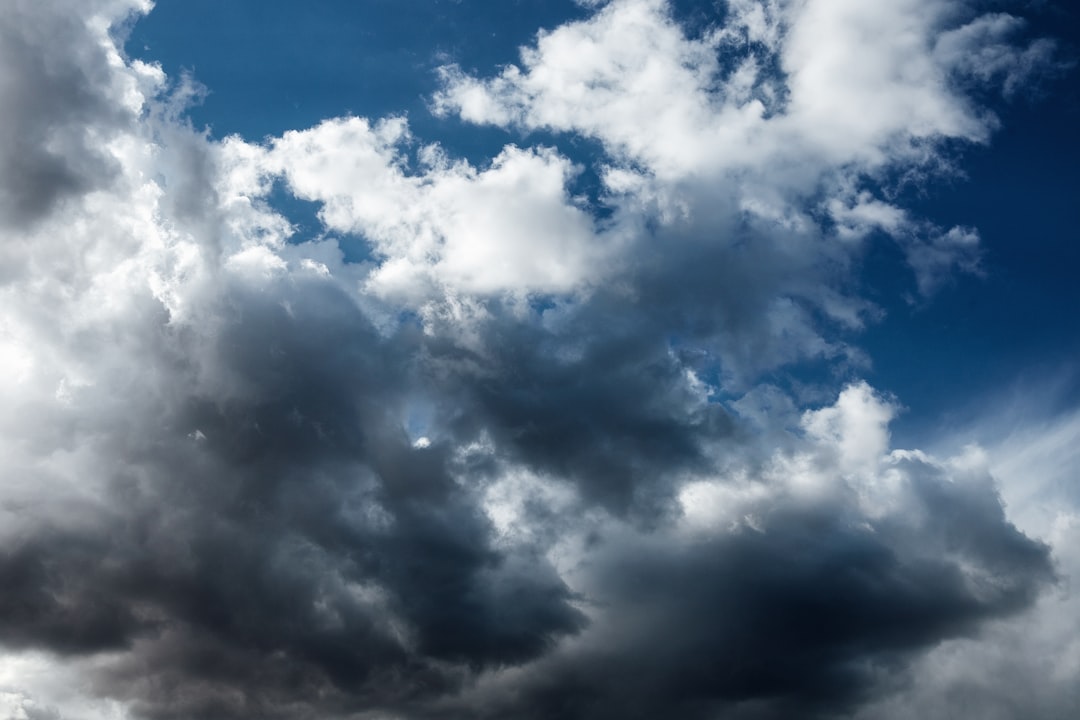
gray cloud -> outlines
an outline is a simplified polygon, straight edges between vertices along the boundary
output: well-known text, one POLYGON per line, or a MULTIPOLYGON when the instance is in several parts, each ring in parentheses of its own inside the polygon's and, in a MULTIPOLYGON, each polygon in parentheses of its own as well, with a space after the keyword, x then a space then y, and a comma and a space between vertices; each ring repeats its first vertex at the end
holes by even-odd
POLYGON ((1030 540, 1009 524, 985 482, 953 483, 922 461, 909 462, 911 503, 904 512, 875 521, 859 522, 855 509, 836 499, 816 506, 776 497, 752 528, 698 541, 617 535, 600 544, 590 559, 590 592, 605 618, 569 650, 544 660, 509 691, 494 682, 454 717, 646 718, 668 713, 686 717, 839 717, 897 684, 908 661, 948 638, 975 636, 984 621, 1007 616, 1028 606, 1053 573, 1046 546, 1030 540))
POLYGON ((103 187, 119 170, 99 148, 111 133, 129 126, 135 113, 116 104, 116 90, 106 54, 86 26, 86 18, 106 3, 87 3, 83 15, 73 14, 63 3, 14 1, 7 6, 0 22, 0 103, 4 108, 4 120, 0 134, 0 223, 21 226, 44 217, 60 201, 103 187))
MULTIPOLYGON (((131 654, 101 678, 103 692, 135 697, 147 717, 290 715, 294 703, 338 696, 342 708, 446 689, 451 680, 439 660, 471 667, 526 660, 545 650, 556 637, 583 625, 563 584, 538 555, 505 553, 492 544, 490 525, 472 493, 450 475, 446 450, 411 448, 395 411, 410 374, 397 361, 415 351, 415 337, 379 338, 350 300, 328 284, 276 288, 273 295, 229 294, 221 332, 203 359, 223 375, 200 388, 182 368, 153 367, 122 380, 129 387, 95 388, 95 392, 122 394, 129 416, 95 428, 105 446, 96 449, 107 491, 91 527, 65 532, 44 525, 33 528, 31 540, 8 549, 0 566, 7 590, 3 610, 5 645, 42 647, 63 655, 127 649, 131 654), (234 395, 201 394, 223 380, 234 395), (176 399, 159 395, 192 382, 176 399)), ((181 334, 176 351, 196 354, 181 334)))

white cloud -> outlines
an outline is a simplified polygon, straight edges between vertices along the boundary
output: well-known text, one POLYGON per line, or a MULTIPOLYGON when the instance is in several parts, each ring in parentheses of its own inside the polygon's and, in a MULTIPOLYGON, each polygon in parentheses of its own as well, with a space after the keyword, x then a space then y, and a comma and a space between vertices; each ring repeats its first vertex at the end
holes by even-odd
POLYGON ((849 164, 866 170, 904 158, 906 142, 949 137, 983 142, 994 124, 951 86, 952 75, 971 70, 959 48, 978 47, 984 38, 972 31, 946 29, 955 18, 955 9, 945 1, 905 0, 880 7, 850 0, 814 0, 796 3, 734 3, 725 28, 699 39, 689 39, 669 15, 667 5, 659 0, 619 0, 608 4, 593 17, 540 35, 535 46, 522 49, 521 67, 511 65, 493 80, 473 79, 450 66, 444 70, 448 88, 438 96, 436 108, 474 122, 574 131, 597 137, 618 154, 643 163, 663 179, 723 169, 785 170, 804 166, 802 182, 815 183, 817 176, 849 164), (780 78, 752 55, 736 68, 723 68, 717 59, 717 47, 736 47, 749 41, 762 42, 785 72, 780 78), (954 50, 934 52, 938 42, 954 50), (767 103, 777 106, 775 114, 766 114, 767 103))
MULTIPOLYGON (((964 89, 974 83, 1004 82, 1007 91, 1021 75, 1047 63, 1052 45, 1038 41, 1026 48, 1005 41, 1022 23, 1003 14, 978 16, 965 24, 955 5, 941 0, 905 0, 884 5, 848 0, 812 0, 789 3, 731 3, 724 26, 697 39, 687 37, 660 0, 618 0, 606 4, 595 16, 539 34, 535 45, 522 49, 521 61, 491 79, 472 78, 453 65, 443 69, 446 88, 436 97, 436 109, 471 122, 581 133, 601 140, 617 165, 643 166, 655 182, 631 181, 625 169, 610 169, 604 176, 612 193, 683 194, 677 183, 689 178, 712 186, 713 195, 735 195, 742 210, 773 220, 801 218, 806 204, 824 187, 857 188, 884 169, 914 165, 932 169, 940 160, 931 148, 945 138, 984 144, 998 121, 966 96, 964 89), (723 67, 716 57, 719 49, 741 53, 738 66, 723 67), (759 42, 762 48, 748 54, 749 42, 759 42)), ((861 236, 872 227, 898 234, 916 273, 920 294, 930 294, 940 285, 944 268, 975 269, 974 232, 957 228, 941 231, 862 191, 843 190, 825 202, 838 222, 841 239, 861 236)))
POLYGON ((668 15, 666 4, 659 0, 625 0, 608 4, 591 19, 566 25, 539 36, 535 47, 522 50, 522 69, 511 65, 493 80, 476 80, 451 67, 443 69, 447 87, 436 99, 436 108, 443 112, 455 111, 470 122, 545 128, 578 132, 601 139, 615 156, 641 162, 662 178, 679 177, 714 163, 719 145, 724 147, 727 155, 742 156, 748 133, 760 124, 761 105, 752 101, 741 108, 707 92, 720 68, 714 49, 708 42, 688 40, 668 15))
POLYGON ((867 384, 862 383, 844 388, 834 406, 807 412, 803 418, 803 425, 809 436, 821 442, 833 445, 838 453, 837 467, 845 474, 873 474, 886 451, 889 440, 887 425, 894 415, 897 407, 878 398, 867 384))
POLYGON ((571 293, 589 286, 611 269, 614 241, 596 232, 591 216, 568 195, 566 188, 577 169, 553 150, 506 147, 486 168, 477 169, 462 161, 452 162, 436 147, 421 148, 419 169, 410 172, 407 154, 408 130, 403 120, 392 119, 373 124, 359 117, 326 122, 310 130, 287 133, 265 152, 234 139, 225 144, 226 162, 238 179, 233 192, 263 195, 269 187, 257 177, 271 173, 283 176, 297 196, 324 204, 319 215, 331 230, 359 235, 370 243, 378 263, 367 282, 367 288, 379 296, 416 304, 449 292, 484 296, 571 293))

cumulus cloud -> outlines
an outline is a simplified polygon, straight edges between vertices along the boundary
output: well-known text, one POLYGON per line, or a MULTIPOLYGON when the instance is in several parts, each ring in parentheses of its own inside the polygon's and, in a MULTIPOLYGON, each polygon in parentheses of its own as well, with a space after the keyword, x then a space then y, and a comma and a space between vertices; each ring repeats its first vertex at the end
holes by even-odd
POLYGON ((662 0, 620 0, 606 4, 592 17, 539 35, 535 45, 522 50, 521 62, 488 79, 471 77, 453 65, 442 69, 447 86, 436 98, 435 110, 475 123, 583 134, 598 139, 610 153, 611 165, 605 178, 611 191, 627 190, 626 173, 643 170, 647 179, 636 186, 686 207, 684 183, 708 181, 710 203, 720 196, 736 204, 741 212, 796 227, 814 224, 806 209, 819 205, 831 209, 840 237, 854 237, 853 226, 899 234, 925 296, 937 288, 940 266, 972 270, 978 237, 961 228, 945 229, 903 220, 901 211, 869 193, 884 171, 935 167, 943 158, 932 149, 948 140, 985 143, 998 121, 960 88, 998 82, 1009 88, 1052 56, 1052 44, 1042 39, 1023 47, 1010 40, 1024 24, 1017 18, 1003 14, 974 16, 951 3, 915 0, 876 7, 857 2, 731 2, 722 21, 699 37, 688 36, 662 0))
POLYGON ((404 119, 385 120, 374 127, 361 118, 329 121, 307 131, 291 132, 275 142, 259 170, 283 175, 297 196, 322 203, 321 217, 330 230, 362 235, 384 261, 369 280, 370 289, 378 294, 415 301, 445 291, 484 295, 497 294, 566 293, 600 278, 596 270, 613 261, 613 254, 595 236, 592 217, 567 196, 566 186, 576 170, 569 161, 549 148, 523 150, 509 145, 481 171, 462 161, 452 162, 434 145, 421 149, 419 172, 409 173, 401 146, 409 137, 404 119), (430 284, 430 292, 418 296, 430 284))
MULTIPOLYGON (((1080 704, 1076 679, 1080 670, 1080 606, 1074 589, 1080 574, 1080 497, 1077 493, 1076 475, 1080 418, 1072 411, 1047 419, 1041 405, 1027 401, 987 415, 975 428, 967 429, 961 436, 975 433, 991 440, 985 449, 970 445, 960 460, 965 467, 988 467, 998 479, 1002 499, 1019 528, 1046 545, 1051 552, 1058 581, 1030 610, 1009 621, 992 622, 977 636, 946 641, 917 661, 910 681, 899 692, 871 703, 856 715, 867 718, 900 718, 915 712, 931 717, 973 713, 992 718, 1030 717, 1047 719, 1070 716, 1080 704)), ((1040 392, 1028 388, 1027 398, 1039 397, 1040 392)))
POLYGON ((261 141, 213 138, 190 127, 162 70, 123 55, 121 32, 149 3, 17 2, 0 17, 0 436, 0 709, 13 718, 657 717, 831 715, 888 702, 946 648, 1046 601, 1058 540, 1011 523, 988 465, 967 457, 892 449, 887 427, 899 405, 861 382, 833 383, 808 402, 763 382, 767 373, 813 361, 849 379, 869 362, 852 337, 882 311, 854 292, 861 250, 877 231, 894 237, 905 250, 919 292, 928 297, 956 269, 977 268, 976 231, 938 228, 894 204, 881 189, 888 173, 940 163, 939 141, 985 142, 996 121, 968 94, 969 83, 1008 83, 1035 69, 1047 46, 1011 42, 1015 21, 955 12, 954 3, 735 2, 706 30, 691 36, 659 0, 596 2, 592 16, 540 35, 516 65, 484 80, 446 66, 434 110, 512 129, 556 131, 544 146, 522 137, 485 161, 468 162, 411 134, 406 118, 338 118, 261 141), (323 234, 304 238, 269 202, 276 186, 318 205, 323 234), (560 133, 596 138, 600 157, 577 161, 559 147, 560 133), (603 181, 597 197, 574 190, 585 161, 603 181), (347 262, 340 239, 361 241, 368 255, 347 262), (987 52, 993 68, 967 63, 965 49, 987 52))
POLYGON ((833 405, 804 413, 795 445, 756 468, 740 468, 725 476, 693 479, 680 489, 680 518, 662 531, 643 533, 615 522, 590 528, 588 542, 563 539, 580 553, 569 566, 572 587, 591 600, 591 624, 582 634, 524 670, 491 675, 466 697, 473 703, 445 711, 460 717, 651 717, 668 713, 684 717, 834 717, 897 682, 898 672, 912 658, 948 639, 973 636, 983 621, 1005 617, 1027 606, 1053 575, 1047 547, 1028 538, 1007 521, 987 469, 958 458, 936 459, 918 451, 890 450, 887 425, 896 410, 863 383, 847 387, 833 405))

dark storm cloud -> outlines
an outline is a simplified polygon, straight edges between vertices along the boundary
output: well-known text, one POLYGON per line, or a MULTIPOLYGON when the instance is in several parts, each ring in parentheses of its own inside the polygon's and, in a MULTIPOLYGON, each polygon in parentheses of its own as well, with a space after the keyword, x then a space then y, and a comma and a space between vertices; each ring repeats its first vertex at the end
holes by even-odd
POLYGON ((839 717, 898 681, 910 659, 948 638, 974 635, 985 621, 1010 615, 1027 606, 1053 575, 1048 548, 1025 537, 1009 523, 987 482, 951 483, 934 468, 917 461, 909 463, 912 506, 879 521, 861 522, 851 506, 836 501, 813 506, 778 498, 754 527, 706 539, 613 538, 596 548, 589 584, 606 618, 574 648, 538 663, 535 671, 504 693, 497 684, 453 717, 584 718, 839 717))
POLYGON ((682 472, 702 471, 711 465, 708 448, 740 434, 743 429, 720 403, 709 400, 694 375, 742 388, 769 370, 801 358, 830 358, 842 367, 850 350, 842 343, 830 343, 819 335, 838 325, 821 308, 835 296, 819 292, 838 270, 814 233, 797 234, 739 217, 728 201, 688 188, 684 196, 694 209, 690 217, 659 230, 640 229, 643 239, 621 284, 595 289, 585 301, 539 307, 528 320, 497 302, 487 304, 489 318, 476 324, 482 354, 467 348, 452 326, 434 334, 425 345, 439 391, 449 397, 442 419, 458 441, 475 440, 479 432, 487 432, 503 451, 540 472, 573 480, 585 501, 643 520, 663 512, 682 472))
POLYGON ((124 648, 132 634, 143 625, 122 598, 118 598, 102 581, 102 577, 83 570, 98 563, 109 548, 101 538, 70 537, 45 535, 6 547, 0 557, 0 584, 4 589, 0 604, 0 636, 8 646, 43 646, 62 653, 79 653, 124 648))
MULTIPOLYGON (((670 475, 682 468, 704 467, 703 443, 727 434, 732 423, 719 405, 703 405, 687 384, 686 369, 661 338, 651 337, 637 328, 604 326, 603 312, 588 308, 568 332, 552 332, 523 323, 500 322, 487 329, 494 352, 486 359, 479 377, 455 378, 454 392, 472 412, 451 417, 451 425, 459 435, 474 435, 477 429, 489 432, 499 447, 538 471, 574 480, 586 502, 594 502, 617 513, 656 513, 657 503, 671 492, 670 475)), ((453 351, 436 345, 432 352, 435 363, 444 362, 453 351)))
POLYGON ((330 283, 292 280, 256 291, 238 284, 224 294, 220 330, 208 348, 194 328, 143 327, 129 332, 125 357, 141 361, 86 394, 89 407, 105 408, 104 398, 119 400, 125 414, 97 418, 91 436, 72 440, 92 447, 100 465, 84 469, 104 479, 109 489, 100 507, 85 508, 80 530, 61 530, 44 523, 28 528, 25 539, 0 554, 4 593, 0 608, 0 639, 8 647, 45 649, 65 656, 124 649, 128 653, 97 676, 100 691, 130 700, 145 717, 282 717, 383 705, 442 692, 457 683, 460 672, 435 660, 472 668, 531 659, 584 623, 563 583, 535 552, 506 553, 493 545, 491 527, 472 490, 452 478, 445 448, 414 449, 402 428, 402 395, 409 385, 418 338, 408 328, 390 339, 379 336, 349 299, 330 283))

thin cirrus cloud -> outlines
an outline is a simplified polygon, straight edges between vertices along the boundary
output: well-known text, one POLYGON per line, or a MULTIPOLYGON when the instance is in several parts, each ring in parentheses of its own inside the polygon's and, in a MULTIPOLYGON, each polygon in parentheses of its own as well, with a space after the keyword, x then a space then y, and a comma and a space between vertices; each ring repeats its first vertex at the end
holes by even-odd
MULTIPOLYGON (((954 272, 980 272, 978 231, 938 226, 899 204, 889 185, 952 172, 948 143, 987 143, 998 122, 979 98, 1006 93, 1055 62, 1051 43, 1025 40, 1019 19, 937 0, 907 0, 884 7, 837 0, 731 2, 713 24, 694 34, 659 0, 588 2, 589 15, 537 35, 514 64, 481 76, 447 64, 430 109, 447 122, 496 125, 520 136, 489 159, 467 161, 411 132, 407 118, 339 117, 260 141, 195 132, 183 115, 188 86, 123 52, 123 30, 152 6, 132 0, 17 2, 0 17, 0 262, 0 458, 0 711, 13 718, 716 718, 898 716, 913 707, 932 718, 954 709, 957 687, 989 708, 1001 687, 971 684, 963 668, 981 666, 1015 691, 1040 687, 1040 697, 1014 716, 1058 718, 1077 702, 1067 677, 1072 646, 1052 636, 1074 602, 1060 581, 1073 575, 1074 497, 1043 488, 1054 513, 1024 513, 1014 445, 933 452, 893 448, 888 428, 901 403, 857 378, 870 365, 857 334, 885 310, 858 292, 859 259, 875 232, 891 237, 920 301, 929 302, 954 272), (1057 681, 1010 671, 1009 645, 1029 623, 1023 658, 1050 652, 1065 668, 1057 681), (317 204, 323 234, 307 238, 271 202, 277 189, 317 204), (817 363, 832 373, 817 389, 781 390, 770 373, 817 363), (559 148, 567 136, 597 141, 597 157, 580 159, 559 148), (574 189, 587 168, 601 179, 593 195, 574 189), (362 240, 366 256, 346 261, 344 237, 362 240)), ((1067 443, 1055 443, 1046 476, 1065 476, 1067 443)), ((1046 438, 1076 433, 1064 420, 1046 438)))

